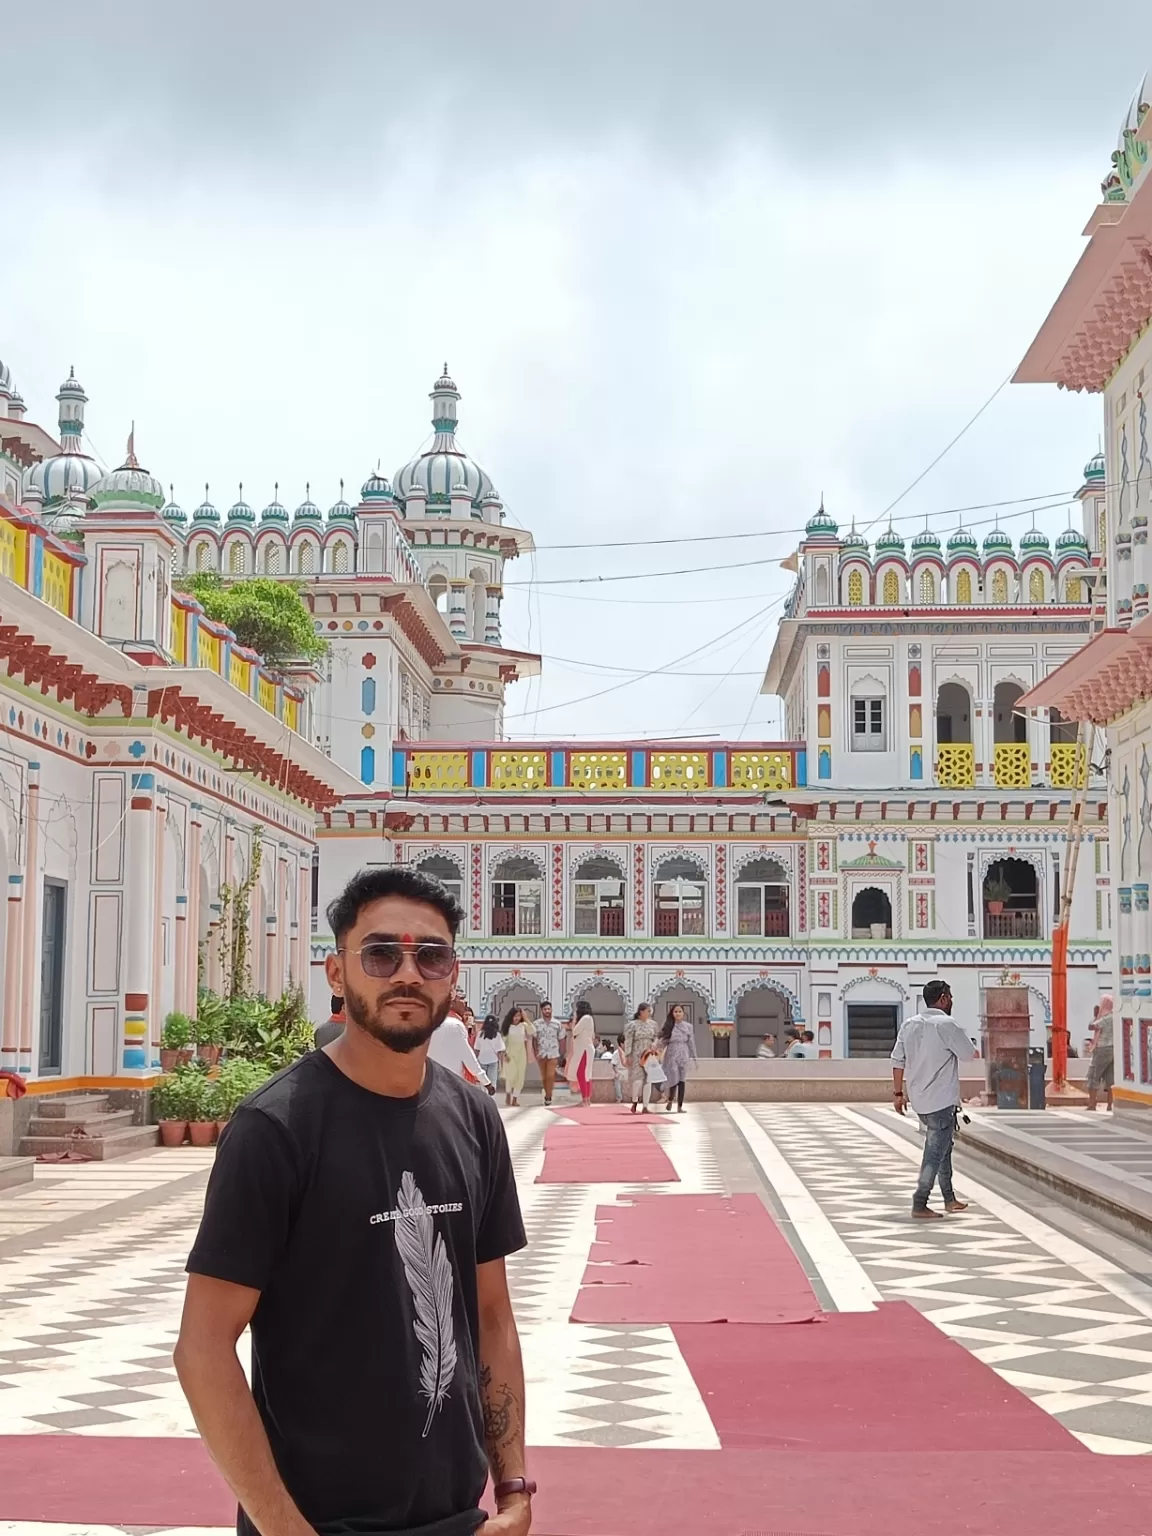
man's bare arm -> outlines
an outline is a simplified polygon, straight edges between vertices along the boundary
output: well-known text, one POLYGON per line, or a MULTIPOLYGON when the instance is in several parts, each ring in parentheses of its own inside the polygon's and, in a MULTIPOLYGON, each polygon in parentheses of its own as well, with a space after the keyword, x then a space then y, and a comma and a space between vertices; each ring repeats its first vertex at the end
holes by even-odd
POLYGON ((250 1519, 264 1536, 315 1536, 291 1498, 276 1467, 267 1436, 235 1348, 260 1299, 258 1290, 195 1274, 189 1276, 179 1337, 174 1358, 178 1376, 204 1445, 250 1519))
POLYGON ((904 1067, 893 1065, 893 1091, 894 1105, 902 1115, 905 1111, 907 1101, 904 1089, 904 1067))
MULTIPOLYGON (((479 1322, 479 1364, 485 1443, 494 1484, 525 1476, 525 1395, 521 1348, 508 1290, 504 1259, 477 1266, 479 1322)), ((488 1531, 528 1532, 530 1517, 529 1500, 525 1494, 500 1501, 500 1514, 484 1528, 488 1531)))

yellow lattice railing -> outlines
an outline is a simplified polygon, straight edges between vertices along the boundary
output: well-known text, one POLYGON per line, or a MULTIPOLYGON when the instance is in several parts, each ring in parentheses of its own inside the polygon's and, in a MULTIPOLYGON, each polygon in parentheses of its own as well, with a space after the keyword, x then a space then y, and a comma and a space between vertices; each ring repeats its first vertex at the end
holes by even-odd
POLYGON ((623 752, 605 752, 573 751, 569 758, 569 784, 573 787, 604 788, 624 788, 627 783, 627 755, 623 752))
POLYGON ((408 757, 410 783, 413 787, 422 786, 435 790, 458 789, 467 788, 469 783, 469 761, 467 751, 413 751, 408 757))
POLYGON ((41 596, 43 601, 65 616, 71 616, 73 568, 68 562, 46 548, 43 555, 41 596))
POLYGON ((650 779, 652 789, 697 789, 707 787, 709 782, 709 765, 708 754, 704 752, 656 752, 650 754, 650 779))
POLYGON ((1053 788, 1071 788, 1085 785, 1087 777, 1087 753, 1083 744, 1069 743, 1052 743, 1050 750, 1050 783, 1053 788))
POLYGON ((972 743, 943 743, 937 746, 936 781, 941 787, 954 788, 966 788, 975 786, 975 764, 974 749, 972 743))
POLYGON ((544 751, 514 750, 510 751, 490 751, 489 759, 490 788, 494 790, 545 788, 547 781, 547 755, 544 751))
POLYGON ((730 779, 732 788, 753 789, 787 789, 792 787, 792 756, 785 752, 755 752, 733 751, 730 755, 730 779))
POLYGON ((0 575, 8 577, 19 585, 25 586, 27 578, 27 534, 25 530, 16 527, 6 519, 0 519, 0 575))
POLYGON ((993 776, 995 786, 1003 788, 1028 788, 1031 784, 1031 765, 1030 748, 1027 743, 996 743, 994 747, 993 776))

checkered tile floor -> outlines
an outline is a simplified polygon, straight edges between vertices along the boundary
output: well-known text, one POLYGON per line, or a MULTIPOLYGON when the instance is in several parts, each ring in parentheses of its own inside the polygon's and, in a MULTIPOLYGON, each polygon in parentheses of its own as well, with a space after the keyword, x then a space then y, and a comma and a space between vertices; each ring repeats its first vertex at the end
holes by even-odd
MULTIPOLYGON (((1091 1254, 1076 1254, 1078 1246, 1052 1232, 1054 1253, 999 1214, 975 1201, 962 1217, 923 1224, 911 1223, 908 1215, 916 1165, 869 1131, 869 1115, 830 1106, 751 1106, 754 1117, 773 1140, 885 1299, 904 1298, 1098 1451, 1133 1454, 1152 1452, 1152 1291, 1132 1277, 1111 1278, 1091 1254)), ((1046 1231, 1025 1212, 1022 1226, 1046 1231)), ((964 1179, 957 1174, 957 1194, 964 1199, 964 1179)))

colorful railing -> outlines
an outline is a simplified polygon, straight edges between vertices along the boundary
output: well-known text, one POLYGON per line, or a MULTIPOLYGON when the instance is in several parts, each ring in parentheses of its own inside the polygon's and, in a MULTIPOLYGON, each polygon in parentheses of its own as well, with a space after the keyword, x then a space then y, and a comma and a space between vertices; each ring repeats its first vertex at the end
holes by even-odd
POLYGON ((240 645, 230 629, 209 619, 198 602, 185 593, 174 592, 171 601, 171 650, 174 665, 204 668, 220 675, 239 691, 257 702, 259 706, 294 730, 298 730, 304 692, 286 682, 278 673, 266 668, 259 654, 240 645))
POLYGON ((80 592, 80 573, 87 562, 81 551, 51 534, 36 521, 0 506, 0 575, 9 578, 68 618, 77 618, 80 592))
POLYGON ((947 788, 969 788, 975 786, 975 758, 973 745, 969 743, 941 743, 937 745, 936 781, 939 786, 947 788))
POLYGON ((636 795, 703 792, 709 794, 770 794, 806 786, 806 755, 803 745, 791 743, 674 746, 670 745, 609 745, 576 749, 560 745, 522 745, 502 743, 490 746, 454 745, 436 748, 406 744, 393 750, 393 788, 418 793, 444 794, 474 792, 526 794, 572 792, 636 795))
POLYGON ((994 743, 993 778, 995 786, 1003 788, 1029 788, 1032 782, 1031 761, 1031 749, 1027 743, 1002 743, 994 743))
POLYGON ((1083 786, 1087 779, 1088 757, 1084 744, 1068 743, 1052 743, 1050 750, 1050 784, 1056 788, 1071 788, 1083 786))

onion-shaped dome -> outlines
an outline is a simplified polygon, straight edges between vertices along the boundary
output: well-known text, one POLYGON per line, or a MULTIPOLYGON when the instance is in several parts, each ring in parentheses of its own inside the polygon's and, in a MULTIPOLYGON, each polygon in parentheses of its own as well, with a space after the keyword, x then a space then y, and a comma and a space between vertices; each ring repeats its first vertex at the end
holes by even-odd
POLYGON ((1055 548, 1058 554, 1079 554, 1087 556, 1089 552, 1088 542, 1080 530, 1070 527, 1062 532, 1055 541, 1055 548))
POLYGON ((103 477, 90 489, 89 496, 94 507, 124 507, 128 509, 146 509, 157 511, 163 507, 165 500, 163 485, 137 462, 132 435, 129 439, 127 455, 123 465, 103 477))
POLYGON ((0 392, 7 394, 11 392, 11 372, 7 365, 0 358, 0 392))
POLYGON ((838 523, 826 512, 822 500, 817 512, 806 522, 805 533, 807 537, 836 537, 838 533, 838 523))
POLYGON ((194 510, 192 521, 197 524, 219 524, 221 520, 219 512, 209 500, 209 488, 206 483, 204 501, 194 510))
POLYGON ((473 507, 479 509, 482 502, 494 493, 491 480, 484 470, 462 450, 456 440, 458 391, 446 368, 432 389, 434 439, 428 450, 412 459, 395 473, 393 480, 395 497, 403 507, 412 495, 422 495, 430 505, 449 505, 455 487, 463 487, 457 494, 467 494, 473 507))
MULTIPOLYGON (((390 501, 394 500, 394 493, 392 485, 388 478, 381 474, 378 465, 376 470, 368 477, 361 489, 361 499, 366 502, 386 500, 390 501)), ((343 503, 343 488, 341 494, 341 503, 343 503)))
POLYGON ((293 523, 317 524, 323 522, 323 514, 320 508, 312 500, 310 494, 310 483, 306 483, 306 495, 304 501, 297 506, 293 515, 293 523))
POLYGON ((243 498, 243 487, 241 482, 237 501, 229 508, 227 516, 227 524, 232 525, 238 524, 245 525, 251 525, 255 523, 256 517, 254 510, 243 498))
POLYGON ((285 506, 280 502, 278 494, 278 482, 274 487, 274 495, 272 501, 263 508, 260 515, 260 524, 287 524, 289 520, 289 514, 285 506))
POLYGON ((74 368, 72 368, 68 378, 62 384, 58 393, 58 399, 62 396, 80 400, 86 404, 87 398, 82 385, 75 377, 74 368))
MULTIPOLYGON (((8 394, 9 402, 9 417, 18 418, 23 417, 26 411, 26 402, 19 390, 12 388, 8 394)), ((0 393, 5 392, 0 389, 0 393)))
POLYGON ((1013 555, 1012 541, 1009 535, 995 526, 985 537, 983 541, 983 552, 986 557, 993 554, 1002 554, 1013 555))
POLYGON ((888 529, 877 538, 875 545, 875 550, 877 557, 883 554, 904 556, 905 550, 905 544, 901 535, 895 530, 893 526, 889 525, 888 529))
POLYGON ((1098 451, 1086 464, 1084 470, 1084 474, 1086 482, 1096 482, 1103 481, 1106 476, 1106 471, 1104 455, 1102 451, 1098 451))
POLYGON ((1034 527, 1022 535, 1019 546, 1021 555, 1041 553, 1046 554, 1050 553, 1051 545, 1048 536, 1038 529, 1034 527))
POLYGON ((911 541, 911 550, 913 557, 920 555, 939 555, 941 551, 941 543, 938 535, 930 528, 926 527, 915 535, 911 541))
POLYGON ((170 484, 169 491, 169 499, 160 511, 165 520, 178 526, 186 525, 188 520, 185 511, 174 501, 174 489, 170 484))
POLYGON ((863 535, 857 532, 854 523, 852 527, 844 536, 842 542, 842 552, 850 552, 867 557, 869 549, 868 541, 863 535))
POLYGON ((51 457, 33 465, 25 471, 22 480, 23 491, 27 499, 41 502, 47 509, 67 500, 74 501, 86 499, 90 491, 103 477, 99 466, 86 455, 67 453, 51 457))
MULTIPOLYGON (((347 501, 344 494, 344 481, 340 480, 340 495, 338 499, 328 510, 327 519, 329 523, 337 523, 348 524, 354 527, 356 523, 356 515, 354 510, 347 501)), ((370 484, 372 478, 382 480, 383 484, 387 485, 387 481, 380 476, 370 477, 370 484)), ((369 499, 366 493, 367 485, 363 492, 365 499, 369 499)), ((388 499, 391 499, 391 490, 389 486, 388 499)), ((379 496, 375 499, 385 499, 379 496)))
POLYGON ((978 551, 978 544, 974 535, 969 530, 959 527, 951 535, 947 542, 947 553, 949 557, 964 555, 976 555, 978 551))

